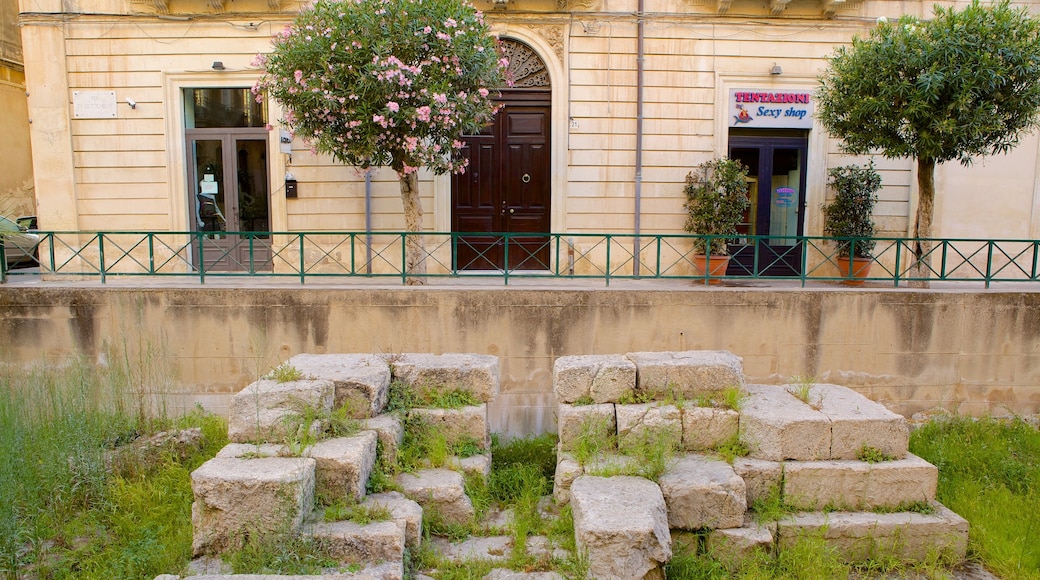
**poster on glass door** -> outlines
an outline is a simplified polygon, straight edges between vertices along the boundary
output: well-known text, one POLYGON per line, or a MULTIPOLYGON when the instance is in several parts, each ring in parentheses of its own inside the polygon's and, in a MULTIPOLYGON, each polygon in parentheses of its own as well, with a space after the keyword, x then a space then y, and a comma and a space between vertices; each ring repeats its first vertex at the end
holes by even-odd
POLYGON ((768 128, 811 129, 813 112, 814 100, 812 91, 784 91, 749 89, 731 89, 728 101, 730 114, 728 127, 768 128))

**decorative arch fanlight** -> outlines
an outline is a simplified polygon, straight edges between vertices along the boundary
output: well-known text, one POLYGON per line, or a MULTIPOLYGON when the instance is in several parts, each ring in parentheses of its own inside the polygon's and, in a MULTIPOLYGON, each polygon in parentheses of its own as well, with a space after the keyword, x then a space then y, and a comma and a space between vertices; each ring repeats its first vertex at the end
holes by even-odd
POLYGON ((531 47, 517 40, 506 38, 501 38, 501 48, 504 55, 508 60, 507 77, 513 80, 512 88, 551 88, 551 81, 545 63, 531 47))

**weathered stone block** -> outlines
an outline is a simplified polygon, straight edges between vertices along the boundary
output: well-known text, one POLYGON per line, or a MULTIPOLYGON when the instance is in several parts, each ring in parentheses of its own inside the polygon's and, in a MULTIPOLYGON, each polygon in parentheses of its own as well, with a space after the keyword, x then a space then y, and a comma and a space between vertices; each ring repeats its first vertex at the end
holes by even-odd
POLYGON ((421 505, 427 518, 439 517, 446 523, 466 525, 473 519, 475 512, 471 501, 464 491, 464 479, 461 473, 445 469, 428 469, 410 473, 402 473, 397 476, 396 481, 404 495, 421 505))
MULTIPOLYGON (((879 450, 887 456, 898 459, 904 457, 907 452, 909 433, 905 418, 856 392, 843 386, 828 384, 812 384, 809 389, 809 400, 816 404, 820 412, 831 420, 831 459, 857 459, 860 452, 865 446, 879 450)), ((795 387, 788 385, 789 390, 795 387)))
POLYGON ((554 362, 553 377, 553 385, 558 403, 572 403, 585 396, 591 396, 595 403, 604 403, 615 402, 626 393, 634 389, 636 385, 636 366, 622 355, 582 355, 560 357, 554 362))
POLYGON ((569 458, 561 458, 557 464, 554 479, 553 496, 556 502, 562 505, 569 503, 570 499, 570 487, 575 479, 583 474, 584 470, 578 462, 569 458))
POLYGON ((775 493, 779 496, 782 491, 781 487, 783 479, 783 463, 757 459, 749 457, 736 457, 732 465, 735 473, 744 480, 746 488, 747 502, 749 509, 758 500, 768 498, 771 493, 775 493))
POLYGON ((315 477, 315 461, 307 458, 261 458, 255 459, 213 458, 191 473, 191 484, 195 500, 192 506, 193 546, 194 555, 217 553, 233 547, 248 533, 278 529, 299 529, 305 513, 311 509, 315 477))
POLYGON ((707 549, 710 554, 731 569, 739 566, 741 561, 754 556, 756 552, 770 553, 772 549, 774 538, 773 530, 768 526, 761 525, 751 521, 745 521, 745 525, 739 528, 717 529, 710 531, 707 540, 707 549))
POLYGON ((579 437, 590 437, 602 443, 605 449, 616 449, 617 424, 614 404, 601 404, 574 406, 561 403, 557 408, 557 419, 560 444, 563 450, 572 450, 579 437))
POLYGON ((746 487, 743 479, 738 476, 730 465, 723 461, 698 455, 687 455, 674 462, 658 480, 668 511, 668 523, 671 528, 690 530, 705 528, 737 528, 742 526, 747 508, 746 487))
POLYGON ((805 461, 825 459, 830 456, 830 443, 831 437, 830 420, 824 415, 789 393, 781 386, 747 385, 749 395, 740 412, 740 429, 751 450, 751 457, 775 461, 790 459, 805 461))
POLYGON ((835 548, 847 562, 857 562, 887 556, 910 562, 926 561, 930 556, 944 555, 954 562, 962 561, 965 557, 968 535, 968 522, 940 504, 935 504, 935 512, 931 514, 904 512, 882 514, 870 512, 803 513, 778 521, 779 547, 784 548, 792 546, 803 534, 820 534, 828 546, 835 548))
POLYGON ((651 481, 642 478, 625 476, 608 478, 581 476, 571 485, 571 503, 573 510, 576 542, 580 550, 588 551, 590 577, 638 579, 657 570, 671 558, 671 542, 665 503, 659 487, 651 481))
POLYGON ((422 539, 422 519, 423 515, 422 506, 398 492, 384 492, 386 493, 373 494, 366 497, 362 504, 379 506, 389 510, 394 520, 405 523, 405 546, 411 548, 418 546, 422 539))
POLYGON ((449 458, 448 465, 453 469, 459 471, 467 475, 472 474, 480 477, 483 481, 487 482, 491 471, 492 458, 490 454, 481 454, 463 458, 455 457, 449 458))
POLYGON ((845 510, 871 510, 877 508, 894 508, 918 502, 929 502, 935 499, 938 474, 937 468, 919 457, 909 454, 904 459, 870 464, 853 460, 832 460, 808 462, 789 461, 784 464, 784 501, 798 509, 811 510, 829 507, 845 510))
POLYGON ((380 356, 369 354, 298 354, 286 362, 302 372, 305 377, 332 381, 335 386, 334 408, 339 409, 345 405, 349 406, 353 418, 364 418, 378 415, 386 405, 391 377, 389 364, 380 356))
POLYGON ((315 494, 319 501, 328 503, 341 498, 350 498, 356 501, 364 497, 367 484, 376 460, 377 434, 373 431, 363 431, 354 436, 337 438, 320 441, 307 449, 303 455, 316 460, 316 481, 315 494))
POLYGON ((682 440, 682 417, 678 408, 672 405, 650 404, 614 405, 617 425, 618 443, 620 449, 625 449, 633 445, 637 445, 644 437, 660 437, 667 438, 671 445, 677 448, 682 440))
POLYGON ((744 380, 742 358, 727 351, 682 351, 680 352, 642 352, 630 353, 625 356, 637 366, 637 390, 646 391, 665 389, 672 389, 688 397, 693 398, 702 393, 722 390, 728 387, 744 387, 744 380))
POLYGON ((299 426, 299 419, 307 408, 319 413, 330 412, 333 404, 334 386, 332 382, 324 380, 301 380, 282 383, 267 379, 262 379, 251 384, 234 396, 229 406, 229 420, 228 433, 230 441, 239 443, 262 442, 281 442, 291 431, 294 435, 299 426))
POLYGON ((431 430, 444 435, 447 439, 449 444, 470 439, 477 443, 483 450, 489 447, 487 413, 487 404, 482 404, 478 406, 468 406, 457 409, 423 408, 415 408, 409 411, 410 416, 419 417, 431 430))
POLYGON ((270 443, 258 444, 236 443, 229 443, 218 452, 215 457, 220 458, 243 458, 280 457, 291 457, 292 455, 290 450, 287 445, 270 443))
POLYGON ((432 542, 435 552, 442 557, 450 561, 484 560, 493 561, 504 561, 509 557, 512 544, 512 536, 471 536, 461 541, 455 542, 445 538, 433 538, 432 542))
POLYGON ((445 354, 441 355, 423 354, 403 354, 394 361, 394 377, 414 388, 440 390, 465 389, 483 402, 490 402, 499 394, 499 363, 497 357, 490 355, 468 354, 445 354))
POLYGON ((482 580, 563 580, 564 577, 555 572, 517 572, 512 570, 498 568, 500 569, 494 569, 485 576, 482 580))
POLYGON ((363 425, 365 429, 372 430, 377 433, 379 443, 383 454, 390 463, 396 461, 398 450, 403 441, 404 431, 403 425, 396 415, 389 414, 384 414, 364 421, 363 425))
POLYGON ((682 445, 685 450, 696 451, 711 449, 736 436, 738 432, 738 425, 739 415, 735 410, 707 407, 700 407, 688 403, 682 409, 682 445))
POLYGON ((319 541, 332 557, 348 562, 361 563, 376 563, 390 561, 399 561, 403 560, 405 545, 405 523, 391 520, 361 525, 352 521, 320 522, 313 525, 308 534, 319 541))

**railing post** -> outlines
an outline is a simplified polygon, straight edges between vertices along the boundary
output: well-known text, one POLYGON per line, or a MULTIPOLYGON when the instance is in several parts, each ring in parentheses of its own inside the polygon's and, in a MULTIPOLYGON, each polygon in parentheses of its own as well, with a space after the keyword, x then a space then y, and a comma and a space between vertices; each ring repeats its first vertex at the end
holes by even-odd
POLYGON ((199 232, 194 233, 197 239, 198 253, 198 265, 200 276, 200 284, 205 284, 205 273, 204 250, 204 243, 205 235, 199 232))
POLYGON ((986 271, 985 288, 988 289, 990 288, 992 273, 993 245, 996 243, 992 240, 987 242, 987 260, 986 271))
POLYGON ((102 284, 105 284, 106 280, 105 262, 104 251, 104 232, 98 232, 99 262, 100 280, 102 284))
POLYGON ((6 254, 6 250, 4 241, 0 238, 0 284, 5 284, 7 281, 7 273, 6 254))
POLYGON ((896 251, 894 271, 893 277, 894 287, 899 287, 899 283, 901 268, 901 256, 903 244, 902 240, 897 240, 896 247, 896 251))
POLYGON ((147 236, 149 253, 149 275, 155 275, 154 252, 154 232, 148 232, 147 236))
POLYGON ((605 279, 605 286, 609 286, 610 282, 611 266, 611 234, 606 234, 606 256, 605 279))
POLYGON ((407 232, 402 232, 401 235, 402 244, 401 257, 402 258, 400 268, 401 266, 402 284, 407 285, 407 232))
POLYGON ((504 285, 508 287, 509 273, 509 248, 510 234, 507 232, 503 233, 504 255, 503 274, 504 272, 504 285))

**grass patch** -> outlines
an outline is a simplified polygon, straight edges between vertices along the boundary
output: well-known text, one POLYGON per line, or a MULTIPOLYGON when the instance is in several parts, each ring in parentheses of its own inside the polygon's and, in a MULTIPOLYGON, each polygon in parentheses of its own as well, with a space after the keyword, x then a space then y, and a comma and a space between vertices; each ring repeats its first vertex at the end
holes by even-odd
POLYGON ((222 556, 222 560, 231 566, 235 574, 272 574, 317 575, 328 569, 337 569, 342 565, 333 558, 320 542, 315 539, 288 532, 274 532, 249 537, 241 548, 225 552, 222 556))
POLYGON ((880 449, 864 444, 857 453, 856 457, 859 460, 871 464, 895 460, 895 457, 886 454, 880 449))
POLYGON ((467 389, 455 388, 414 387, 396 379, 389 385, 388 400, 383 412, 389 412, 403 414, 412 409, 421 407, 430 408, 459 409, 468 406, 477 406, 483 402, 467 389))
POLYGON ((737 457, 744 457, 750 455, 750 449, 748 445, 738 432, 733 434, 725 440, 719 443, 713 450, 717 453, 728 463, 732 465, 737 457))
POLYGON ((1040 431, 1018 418, 1010 419, 953 417, 929 422, 913 432, 910 439, 910 451, 939 467, 938 500, 970 522, 969 555, 982 561, 1001 578, 1040 578, 1040 544, 1035 539, 1040 530, 1040 431))
POLYGON ((368 503, 362 504, 349 502, 340 499, 325 507, 323 516, 324 522, 333 522, 347 520, 363 525, 383 521, 388 521, 392 519, 392 513, 388 507, 375 503, 368 503))
POLYGON ((303 379, 303 373, 293 365, 291 365, 287 362, 283 362, 274 368, 265 378, 271 379, 279 383, 293 382, 303 379))

